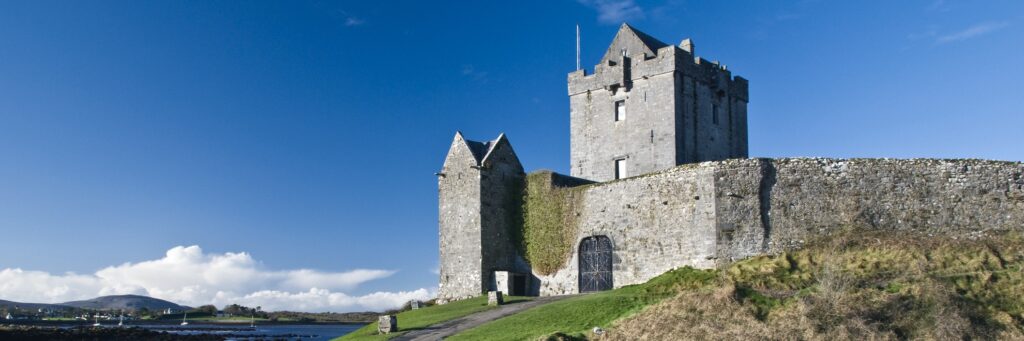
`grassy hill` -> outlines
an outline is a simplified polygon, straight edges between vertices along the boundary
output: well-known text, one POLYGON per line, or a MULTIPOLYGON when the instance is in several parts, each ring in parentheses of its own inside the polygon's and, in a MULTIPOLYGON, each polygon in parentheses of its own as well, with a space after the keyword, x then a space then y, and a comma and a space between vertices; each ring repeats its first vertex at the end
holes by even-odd
MULTIPOLYGON (((406 332, 423 328, 438 323, 451 320, 471 314, 495 308, 487 305, 487 297, 483 296, 454 302, 442 305, 434 305, 415 310, 410 310, 406 307, 403 311, 396 314, 399 322, 400 332, 387 335, 378 334, 376 322, 367 325, 351 333, 335 339, 339 341, 348 340, 385 340, 399 336, 406 332)), ((513 303, 528 300, 526 297, 506 297, 505 303, 513 303)))
POLYGON ((593 326, 606 329, 601 339, 625 340, 644 339, 762 339, 848 340, 873 339, 1024 339, 1024 241, 1019 234, 1003 235, 971 240, 958 240, 917 235, 898 235, 858 232, 814 242, 802 250, 744 260, 721 270, 679 269, 658 277, 647 283, 560 301, 489 323, 454 336, 452 340, 466 339, 513 340, 545 338, 560 339, 594 339, 593 326))
POLYGON ((154 311, 159 311, 169 308, 180 311, 189 309, 169 301, 138 295, 113 295, 99 297, 88 300, 76 301, 62 303, 61 305, 85 309, 104 310, 128 310, 132 311, 144 308, 154 311))

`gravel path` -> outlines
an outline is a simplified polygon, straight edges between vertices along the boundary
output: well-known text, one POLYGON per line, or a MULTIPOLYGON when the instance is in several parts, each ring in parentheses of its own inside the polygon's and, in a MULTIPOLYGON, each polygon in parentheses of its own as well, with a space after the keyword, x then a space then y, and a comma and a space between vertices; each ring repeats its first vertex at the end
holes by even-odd
MULTIPOLYGON (((439 340, 457 333, 509 315, 515 314, 524 310, 549 303, 566 298, 572 295, 564 296, 551 296, 539 297, 530 301, 509 304, 503 305, 498 308, 485 311, 469 315, 456 319, 432 325, 423 329, 414 330, 391 340, 412 341, 430 341, 439 340)), ((399 321, 399 328, 401 325, 401 321, 399 321)))

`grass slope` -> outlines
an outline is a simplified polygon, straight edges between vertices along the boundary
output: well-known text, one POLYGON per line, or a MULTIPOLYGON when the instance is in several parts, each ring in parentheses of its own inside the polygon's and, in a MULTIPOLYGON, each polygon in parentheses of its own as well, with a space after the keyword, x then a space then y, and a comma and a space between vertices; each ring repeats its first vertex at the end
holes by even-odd
POLYGON ((601 340, 739 339, 861 340, 952 339, 1024 339, 1024 239, 1017 233, 976 240, 956 240, 936 237, 859 232, 846 234, 812 243, 804 249, 771 256, 756 257, 738 262, 723 270, 697 270, 686 268, 672 271, 643 284, 567 299, 528 310, 455 335, 450 340, 487 340, 586 339, 596 337, 590 331, 595 325, 607 329, 601 340))
POLYGON ((893 236, 876 234, 848 236, 825 241, 804 249, 775 256, 756 257, 735 264, 722 273, 714 286, 687 292, 619 322, 606 338, 619 340, 648 339, 791 339, 814 340, 1001 339, 1024 339, 1024 274, 1020 271, 1024 261, 1024 243, 1018 234, 970 241, 915 236, 893 236))
POLYGON ((563 333, 575 337, 582 337, 586 331, 596 326, 607 326, 613 321, 636 312, 644 307, 670 297, 683 290, 705 287, 717 277, 715 272, 685 268, 666 273, 644 284, 629 286, 610 291, 570 298, 527 310, 518 314, 506 317, 450 337, 448 340, 530 340, 556 333, 563 333))
MULTIPOLYGON (((421 329, 428 326, 462 317, 470 314, 495 308, 487 305, 487 296, 452 302, 447 304, 430 306, 415 310, 407 310, 397 314, 398 324, 401 331, 387 335, 378 334, 376 322, 367 325, 349 334, 343 336, 334 340, 386 340, 400 335, 411 330, 421 329)), ((506 303, 513 303, 528 300, 526 297, 505 297, 506 303)))

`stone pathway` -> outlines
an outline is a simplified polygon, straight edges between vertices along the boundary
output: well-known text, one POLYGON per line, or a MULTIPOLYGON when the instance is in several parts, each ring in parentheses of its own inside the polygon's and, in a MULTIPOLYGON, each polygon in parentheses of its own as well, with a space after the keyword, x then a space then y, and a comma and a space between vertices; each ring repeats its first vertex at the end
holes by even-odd
MULTIPOLYGON (((573 295, 566 295, 564 296, 551 296, 539 297, 529 301, 503 305, 495 309, 491 309, 448 321, 429 326, 425 328, 411 331, 391 340, 412 341, 432 341, 439 340, 465 330, 473 328, 488 322, 532 308, 566 298, 573 295)), ((401 320, 398 325, 401 326, 401 320)))

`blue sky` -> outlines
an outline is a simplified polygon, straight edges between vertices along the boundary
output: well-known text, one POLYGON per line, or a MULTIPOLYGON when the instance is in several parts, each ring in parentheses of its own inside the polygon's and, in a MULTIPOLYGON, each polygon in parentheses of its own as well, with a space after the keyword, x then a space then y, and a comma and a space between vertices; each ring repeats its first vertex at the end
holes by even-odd
POLYGON ((157 1, 11 1, 0 3, 0 265, 0 277, 24 286, 0 292, 0 299, 50 301, 99 293, 141 292, 193 303, 219 291, 253 304, 278 299, 279 307, 312 310, 354 310, 376 308, 429 293, 436 286, 437 242, 436 173, 456 129, 477 140, 506 133, 527 169, 568 170, 568 104, 565 80, 575 63, 575 24, 581 24, 583 65, 591 70, 623 21, 672 45, 693 37, 698 55, 727 64, 731 71, 750 80, 749 128, 751 157, 922 157, 1024 160, 1020 140, 1024 103, 1018 80, 1024 79, 1024 2, 878 1, 566 1, 507 2, 157 1), (164 277, 133 278, 177 266, 183 269, 259 274, 250 286, 231 286, 205 277, 175 284, 208 293, 192 297, 155 283, 174 282, 164 277), (289 300, 313 287, 345 295, 336 305, 302 305, 289 300), (68 289, 58 294, 38 292, 40 287, 68 289), (238 267, 217 268, 226 259, 238 267))

